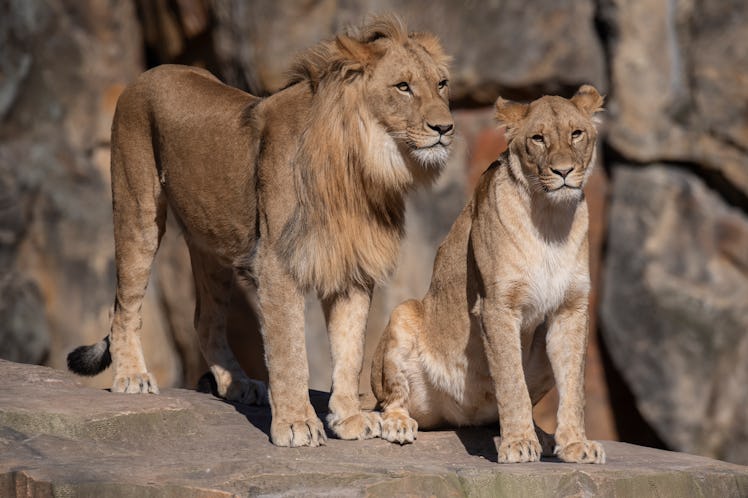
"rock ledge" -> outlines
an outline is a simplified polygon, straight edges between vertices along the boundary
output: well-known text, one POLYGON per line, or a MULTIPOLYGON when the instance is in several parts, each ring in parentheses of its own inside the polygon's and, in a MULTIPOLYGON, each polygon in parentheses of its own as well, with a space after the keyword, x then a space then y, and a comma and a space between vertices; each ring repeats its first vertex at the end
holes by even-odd
MULTIPOLYGON (((662 451, 615 442, 604 442, 609 462, 602 466, 565 464, 551 458, 535 464, 497 465, 494 429, 476 428, 420 433, 416 444, 400 447, 378 439, 352 442, 330 439, 326 447, 293 449, 273 447, 268 441, 269 409, 228 404, 207 394, 178 389, 167 389, 159 396, 125 396, 80 386, 71 374, 43 367, 0 361, 0 376, 5 380, 0 396, 0 496, 123 496, 142 497, 313 496, 574 496, 657 497, 710 496, 723 498, 748 496, 748 468, 692 455, 662 451)), ((320 411, 324 410, 325 394, 314 393, 313 399, 320 411)))

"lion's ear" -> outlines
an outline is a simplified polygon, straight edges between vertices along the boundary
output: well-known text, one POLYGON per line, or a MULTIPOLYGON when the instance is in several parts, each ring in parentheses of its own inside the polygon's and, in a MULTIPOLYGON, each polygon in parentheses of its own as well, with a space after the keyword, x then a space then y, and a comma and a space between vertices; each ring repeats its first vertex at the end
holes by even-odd
POLYGON ((500 124, 506 125, 507 136, 511 137, 513 131, 525 117, 529 108, 529 104, 520 103, 511 101, 498 97, 495 104, 496 112, 496 117, 500 124))
POLYGON ((604 97, 600 95, 598 91, 591 85, 584 84, 580 87, 576 93, 570 100, 575 106, 589 116, 593 116, 594 114, 603 110, 604 97))
POLYGON ((335 39, 335 45, 339 52, 341 60, 341 69, 343 78, 347 80, 362 74, 367 66, 373 61, 375 55, 370 46, 364 43, 358 41, 346 35, 338 35, 335 39))

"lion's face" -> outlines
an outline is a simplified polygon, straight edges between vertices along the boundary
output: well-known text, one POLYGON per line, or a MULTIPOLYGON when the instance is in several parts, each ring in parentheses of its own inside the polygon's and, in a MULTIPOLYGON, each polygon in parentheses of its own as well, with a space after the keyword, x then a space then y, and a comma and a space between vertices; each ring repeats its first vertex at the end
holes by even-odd
POLYGON ((594 157, 597 132, 592 116, 601 108, 603 99, 593 87, 585 84, 571 100, 556 96, 546 96, 526 105, 514 103, 499 99, 497 105, 498 118, 506 124, 510 150, 519 160, 522 173, 531 191, 547 195, 549 199, 555 201, 578 200, 582 195, 582 189, 590 173, 594 157))
POLYGON ((449 110, 448 74, 445 66, 436 62, 429 52, 415 40, 410 39, 404 44, 387 41, 386 51, 369 73, 365 83, 371 114, 395 141, 401 151, 422 166, 440 168, 445 164, 454 133, 454 123, 449 110))

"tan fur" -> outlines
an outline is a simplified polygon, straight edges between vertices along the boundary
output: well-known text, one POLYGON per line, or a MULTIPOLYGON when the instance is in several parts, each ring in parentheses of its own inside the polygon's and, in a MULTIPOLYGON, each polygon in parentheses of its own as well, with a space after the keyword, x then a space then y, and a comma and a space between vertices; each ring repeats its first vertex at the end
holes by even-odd
POLYGON ((225 338, 226 303, 236 275, 252 278, 256 286, 269 378, 273 443, 283 446, 319 445, 326 436, 308 398, 308 371, 304 334, 304 292, 314 289, 324 301, 334 362, 330 428, 345 440, 379 435, 379 415, 361 413, 357 390, 363 355, 363 338, 373 286, 387 278, 395 266, 404 222, 404 194, 415 185, 435 179, 445 163, 453 132, 448 100, 446 57, 433 37, 409 33, 397 18, 386 17, 317 46, 299 58, 286 88, 263 100, 224 85, 204 70, 166 65, 145 73, 120 96, 113 125, 112 180, 118 286, 110 342, 115 371, 114 392, 158 392, 154 378, 146 369, 139 340, 140 309, 154 255, 163 232, 167 203, 180 222, 191 255, 197 293, 195 321, 204 355, 215 375, 220 396, 248 403, 263 401, 265 386, 246 377, 235 359, 225 338))
POLYGON ((603 99, 592 86, 583 86, 571 100, 549 95, 526 105, 498 99, 497 116, 507 128, 508 150, 483 174, 475 193, 437 252, 430 289, 422 301, 408 301, 395 308, 374 357, 371 384, 383 410, 383 438, 400 444, 415 440, 418 427, 484 424, 499 419, 502 437, 498 452, 499 462, 536 461, 551 440, 533 426, 532 408, 556 382, 560 398, 555 452, 562 461, 601 463, 606 459, 601 444, 585 439, 583 415, 583 372, 587 338, 589 279, 588 246, 588 213, 581 189, 593 166, 596 136, 593 114, 600 110, 603 99))

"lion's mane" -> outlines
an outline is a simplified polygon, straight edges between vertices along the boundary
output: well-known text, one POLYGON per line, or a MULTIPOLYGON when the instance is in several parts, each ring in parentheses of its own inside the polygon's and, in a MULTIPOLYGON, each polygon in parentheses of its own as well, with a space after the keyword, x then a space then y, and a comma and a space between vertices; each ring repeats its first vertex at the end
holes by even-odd
POLYGON ((436 38, 429 34, 408 33, 404 24, 395 17, 383 17, 329 41, 322 42, 300 56, 291 71, 288 85, 308 84, 313 95, 308 124, 301 138, 301 144, 294 162, 294 184, 299 202, 280 239, 280 251, 291 273, 306 287, 315 288, 322 295, 328 295, 351 284, 366 286, 384 281, 396 265, 400 241, 404 233, 404 193, 414 185, 433 182, 441 170, 411 164, 412 160, 373 118, 365 102, 365 74, 369 66, 377 63, 387 46, 383 39, 400 44, 413 40, 424 48, 437 63, 446 67, 448 60, 436 38))

